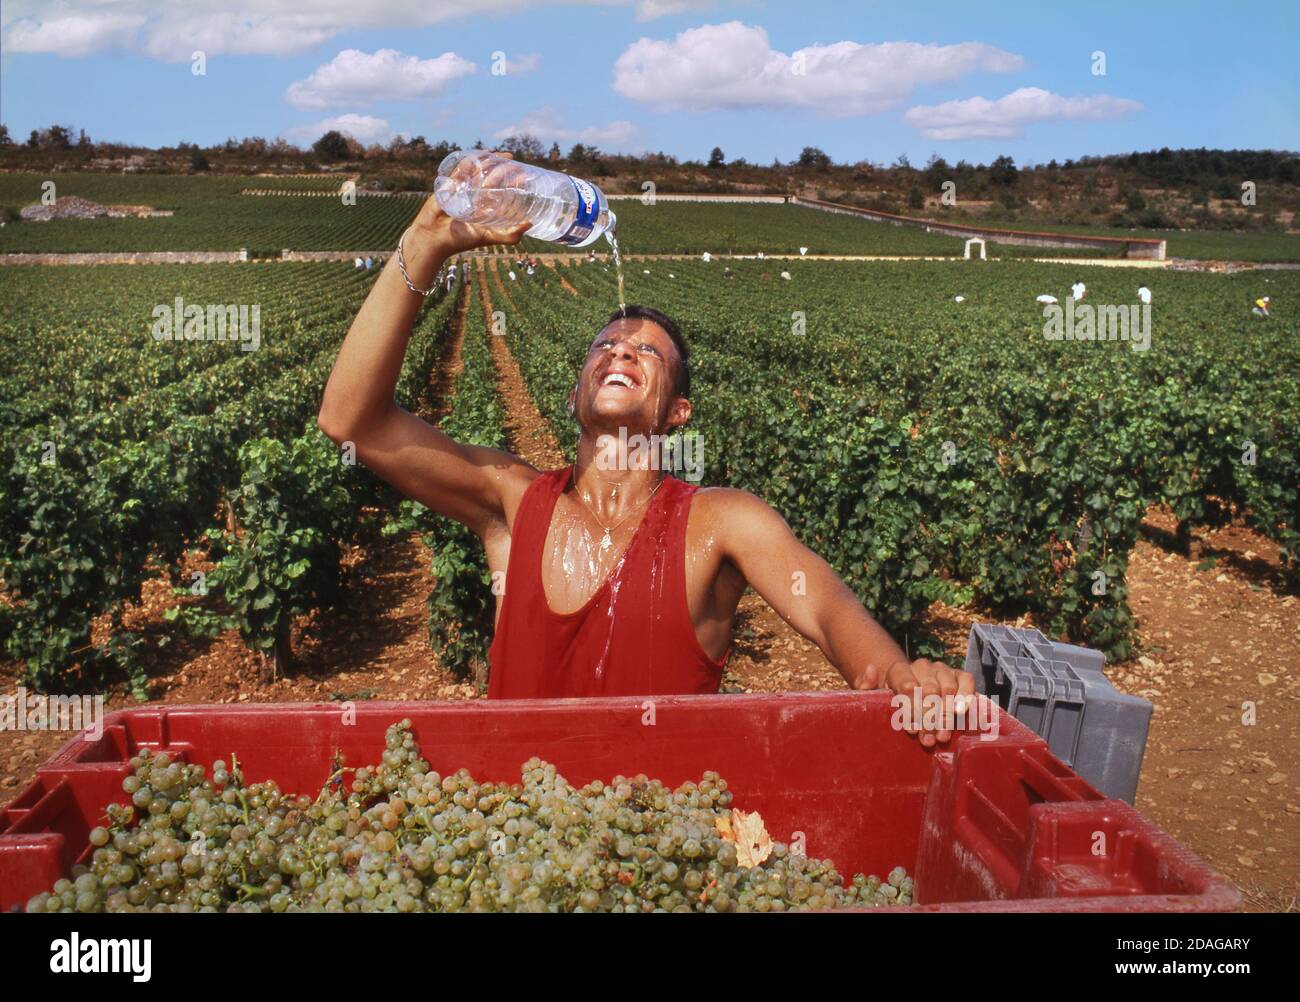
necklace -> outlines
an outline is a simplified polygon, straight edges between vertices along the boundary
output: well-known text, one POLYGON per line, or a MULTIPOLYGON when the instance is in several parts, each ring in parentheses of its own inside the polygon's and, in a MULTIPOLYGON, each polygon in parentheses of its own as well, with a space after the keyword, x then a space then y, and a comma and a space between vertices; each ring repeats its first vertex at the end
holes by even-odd
MULTIPOLYGON (((611 533, 635 514, 652 499, 664 482, 662 478, 644 501, 638 504, 635 508, 616 523, 606 526, 584 498, 581 491, 576 488, 576 467, 573 476, 573 482, 576 494, 583 505, 602 528, 603 532, 599 545, 602 552, 608 551, 613 545, 611 533)), ((617 496, 617 487, 615 487, 615 496, 617 496)))

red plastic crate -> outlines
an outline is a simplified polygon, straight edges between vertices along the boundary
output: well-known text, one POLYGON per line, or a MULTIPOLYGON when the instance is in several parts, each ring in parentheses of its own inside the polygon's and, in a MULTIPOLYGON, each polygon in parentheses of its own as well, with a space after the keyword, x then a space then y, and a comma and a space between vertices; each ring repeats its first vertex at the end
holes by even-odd
POLYGON ((535 754, 553 763, 572 784, 642 773, 675 786, 712 768, 727 778, 738 808, 760 812, 772 837, 784 841, 803 831, 808 855, 832 859, 842 875, 886 872, 901 864, 915 877, 916 911, 1231 911, 1241 904, 1236 888, 1122 801, 1107 800, 1050 754, 1044 741, 999 709, 1000 735, 992 741, 967 733, 942 750, 923 749, 915 739, 890 729, 890 694, 844 692, 666 697, 654 699, 654 725, 644 724, 645 700, 638 698, 356 704, 351 724, 340 703, 150 707, 109 714, 99 741, 74 738, 37 772, 36 780, 0 815, 0 909, 19 907, 89 855, 88 835, 108 801, 127 802, 119 784, 129 771, 128 757, 145 747, 202 764, 237 753, 249 783, 272 778, 286 791, 316 793, 338 749, 352 766, 378 762, 387 725, 409 716, 425 759, 443 773, 465 767, 478 779, 518 781, 522 763, 535 754), (1105 854, 1093 854, 1104 837, 1105 854))

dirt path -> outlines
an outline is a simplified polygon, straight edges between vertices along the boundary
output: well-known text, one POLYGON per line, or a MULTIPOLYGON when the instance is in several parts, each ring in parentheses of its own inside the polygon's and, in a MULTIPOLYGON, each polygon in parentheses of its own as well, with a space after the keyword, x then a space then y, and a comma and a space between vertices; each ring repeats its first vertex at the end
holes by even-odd
POLYGON ((1222 871, 1243 890, 1249 910, 1296 910, 1300 875, 1300 673, 1300 599, 1254 583, 1248 574, 1231 565, 1208 566, 1143 540, 1131 561, 1130 588, 1145 655, 1108 672, 1119 689, 1151 699, 1155 708, 1135 806, 1222 871))
POLYGON ((562 288, 573 295, 580 298, 581 294, 568 280, 559 270, 558 263, 553 260, 547 260, 542 262, 554 272, 562 288))
MULTIPOLYGON (((505 412, 505 424, 509 449, 537 468, 543 470, 557 469, 568 464, 546 421, 537 409, 504 337, 488 335, 497 372, 498 394, 505 412)), ((480 291, 481 302, 491 331, 493 304, 486 279, 484 264, 481 259, 478 263, 479 280, 475 284, 480 291)))
POLYGON ((458 300, 452 323, 451 335, 445 340, 440 353, 436 371, 431 374, 426 393, 422 401, 423 406, 417 409, 417 415, 432 423, 437 423, 450 412, 456 384, 464 367, 462 349, 465 333, 465 323, 472 296, 462 285, 458 292, 458 300))
MULTIPOLYGON (((485 266, 480 259, 480 267, 485 267, 490 274, 492 283, 496 290, 500 300, 512 311, 518 309, 506 286, 507 279, 502 278, 500 271, 494 262, 485 266)), ((490 321, 491 313, 489 310, 489 329, 491 329, 490 321)), ((486 285, 486 278, 484 277, 484 285, 486 285)))

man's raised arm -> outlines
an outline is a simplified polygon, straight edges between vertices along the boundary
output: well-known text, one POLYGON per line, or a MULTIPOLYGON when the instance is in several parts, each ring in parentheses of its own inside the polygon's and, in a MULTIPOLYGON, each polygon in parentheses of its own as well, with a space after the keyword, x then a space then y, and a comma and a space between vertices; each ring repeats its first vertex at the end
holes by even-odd
MULTIPOLYGON (((348 331, 326 386, 318 419, 319 428, 336 443, 353 442, 358 460, 397 489, 439 513, 462 522, 480 534, 503 515, 504 496, 510 484, 532 470, 520 459, 505 452, 457 443, 436 428, 396 405, 394 393, 414 321, 424 298, 407 287, 395 255, 390 258, 348 331)), ((530 225, 526 222, 508 230, 489 230, 450 218, 431 196, 405 235, 403 246, 408 275, 415 287, 427 290, 448 256, 492 244, 517 244, 530 225)))
MULTIPOLYGON (((918 688, 922 696, 941 695, 948 706, 957 695, 974 696, 974 676, 925 659, 911 660, 863 606, 825 561, 801 543, 778 513, 757 497, 742 491, 726 489, 727 517, 718 521, 723 528, 723 551, 745 578, 790 626, 817 645, 853 689, 885 688, 908 695, 918 688), (792 585, 797 579, 802 585, 796 590, 792 585)), ((920 734, 921 743, 928 746, 951 739, 951 731, 920 734)))

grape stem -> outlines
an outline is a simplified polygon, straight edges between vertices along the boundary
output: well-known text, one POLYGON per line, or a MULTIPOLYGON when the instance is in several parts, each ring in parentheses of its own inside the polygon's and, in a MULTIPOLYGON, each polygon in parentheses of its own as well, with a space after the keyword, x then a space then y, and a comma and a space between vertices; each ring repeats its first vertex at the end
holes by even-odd
POLYGON ((630 886, 633 890, 637 889, 642 883, 644 879, 644 870, 642 866, 634 860, 619 863, 621 868, 629 867, 635 870, 636 875, 633 882, 630 886))

